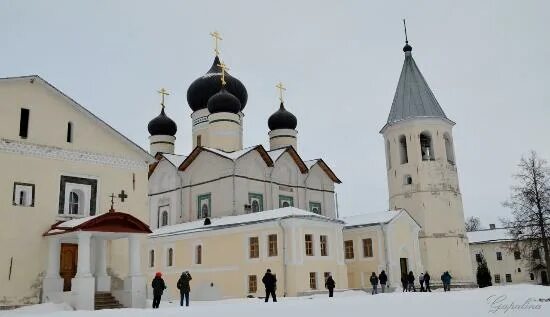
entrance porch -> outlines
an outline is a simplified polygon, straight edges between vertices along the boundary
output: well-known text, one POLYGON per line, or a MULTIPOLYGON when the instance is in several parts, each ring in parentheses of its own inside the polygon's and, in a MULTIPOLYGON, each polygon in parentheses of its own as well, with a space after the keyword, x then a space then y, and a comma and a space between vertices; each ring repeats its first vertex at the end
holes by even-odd
POLYGON ((140 239, 151 232, 148 226, 136 218, 128 214, 117 212, 109 212, 101 215, 75 219, 54 224, 44 235, 49 241, 48 265, 46 275, 43 281, 43 287, 42 302, 65 302, 80 310, 93 310, 96 302, 96 293, 112 293, 121 304, 126 307, 141 308, 145 307, 146 299, 146 289, 145 278, 141 271, 140 239), (107 272, 108 253, 107 240, 128 239, 128 255, 129 263, 128 274, 124 281, 123 290, 115 291, 111 290, 111 277, 107 272))

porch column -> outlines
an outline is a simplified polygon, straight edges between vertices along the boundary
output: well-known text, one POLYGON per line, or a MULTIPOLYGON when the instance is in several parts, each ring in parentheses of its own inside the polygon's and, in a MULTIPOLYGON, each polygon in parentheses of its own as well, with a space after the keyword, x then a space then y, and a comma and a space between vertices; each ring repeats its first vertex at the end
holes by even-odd
POLYGON ((63 292, 63 280, 60 276, 60 253, 61 249, 60 238, 53 236, 48 237, 49 250, 48 257, 48 265, 46 275, 43 280, 43 286, 42 301, 47 302, 56 301, 61 293, 63 292))
POLYGON ((125 305, 132 308, 145 308, 146 302, 146 289, 145 278, 141 271, 140 247, 141 248, 139 237, 138 235, 132 235, 128 237, 129 243, 129 273, 124 282, 124 288, 125 292, 128 296, 129 301, 125 305))
POLYGON ((95 279, 90 272, 91 250, 91 232, 80 231, 77 236, 78 238, 78 255, 77 272, 75 278, 72 279, 72 303, 75 308, 79 310, 94 310, 95 296, 95 279))
POLYGON ((111 290, 111 277, 107 273, 107 241, 102 239, 97 239, 95 244, 96 246, 96 251, 97 257, 95 274, 96 272, 96 290, 99 292, 106 292, 111 290))

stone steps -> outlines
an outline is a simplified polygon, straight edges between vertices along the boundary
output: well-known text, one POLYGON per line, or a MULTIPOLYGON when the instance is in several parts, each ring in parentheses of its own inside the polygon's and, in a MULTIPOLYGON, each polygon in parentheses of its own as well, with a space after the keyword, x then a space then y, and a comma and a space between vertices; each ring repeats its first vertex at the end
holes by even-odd
POLYGON ((110 309, 114 309, 123 308, 123 306, 113 297, 111 293, 107 292, 99 292, 95 294, 95 310, 110 309))

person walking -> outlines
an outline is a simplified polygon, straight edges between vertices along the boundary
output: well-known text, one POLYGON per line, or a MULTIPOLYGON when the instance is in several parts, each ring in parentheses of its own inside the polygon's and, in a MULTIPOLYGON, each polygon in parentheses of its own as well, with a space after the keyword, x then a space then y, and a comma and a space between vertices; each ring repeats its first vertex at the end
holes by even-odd
POLYGON ((430 278, 431 278, 428 272, 426 271, 424 274, 424 283, 426 288, 426 292, 431 292, 430 285, 430 278))
POLYGON ((430 288, 430 273, 429 275, 427 271, 426 272, 425 274, 424 272, 424 285, 426 285, 426 292, 431 292, 432 290, 430 288))
POLYGON ((424 292, 425 291, 424 288, 424 274, 422 273, 420 273, 419 278, 420 288, 420 292, 424 292))
POLYGON ((325 283, 325 287, 328 289, 329 293, 329 297, 333 297, 333 291, 336 285, 334 280, 332 276, 330 274, 325 283))
POLYGON ((408 289, 409 293, 412 289, 415 293, 416 291, 416 289, 414 283, 415 279, 414 275, 412 271, 410 271, 407 277, 408 289))
POLYGON ((441 279, 444 287, 444 291, 450 291, 450 285, 452 277, 449 273, 450 272, 446 271, 442 274, 441 279))
POLYGON ((157 272, 152 282, 153 294, 153 299, 152 308, 154 309, 159 308, 160 303, 163 292, 166 288, 166 284, 162 278, 162 274, 161 272, 157 272))
POLYGON ((275 291, 276 289, 276 281, 277 283, 276 277, 272 274, 270 269, 267 269, 266 273, 262 279, 262 281, 265 287, 266 294, 265 298, 265 302, 268 302, 270 294, 272 296, 273 302, 277 302, 275 291))
POLYGON ((407 277, 406 273, 402 273, 401 277, 401 281, 403 290, 403 292, 407 292, 408 290, 408 286, 407 277))
POLYGON ((177 287, 180 291, 180 306, 183 306, 184 299, 185 297, 185 302, 186 306, 189 306, 190 283, 190 280, 192 280, 192 278, 189 272, 190 271, 186 271, 181 274, 181 275, 177 283, 177 287))
POLYGON ((387 280, 387 276, 384 270, 382 270, 378 277, 380 284, 382 293, 385 293, 385 291, 387 280))
POLYGON ((371 294, 373 295, 378 293, 377 290, 378 283, 379 281, 377 276, 375 272, 372 272, 372 274, 370 278, 370 282, 372 286, 372 292, 371 294))

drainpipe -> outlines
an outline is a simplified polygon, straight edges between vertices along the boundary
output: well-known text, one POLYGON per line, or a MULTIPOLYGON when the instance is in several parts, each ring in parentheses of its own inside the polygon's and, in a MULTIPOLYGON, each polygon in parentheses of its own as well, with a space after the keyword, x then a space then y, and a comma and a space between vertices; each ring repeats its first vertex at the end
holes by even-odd
MULTIPOLYGON (((385 265, 386 273, 389 274, 390 274, 389 267, 389 252, 388 243, 387 228, 384 224, 380 223, 380 225, 383 235, 384 239, 385 261, 385 265)), ((391 285, 391 279, 388 279, 388 283, 389 282, 387 286, 390 287, 391 285)))
POLYGON ((181 222, 185 222, 183 218, 184 214, 183 201, 183 178, 182 174, 178 171, 177 170, 178 177, 179 175, 180 185, 180 189, 179 187, 180 195, 179 194, 180 202, 180 214, 181 222))
POLYGON ((233 215, 237 215, 236 206, 236 191, 235 182, 236 164, 236 160, 234 160, 233 163, 234 167, 233 165, 232 182, 232 186, 233 204, 233 215))
POLYGON ((337 194, 336 190, 334 191, 335 199, 336 214, 336 218, 339 219, 339 215, 338 200, 337 194))
POLYGON ((280 218, 277 222, 282 232, 282 244, 283 248, 282 253, 283 275, 284 289, 283 297, 286 297, 287 293, 287 274, 286 253, 286 244, 285 233, 285 229, 282 224, 282 218, 280 218))

